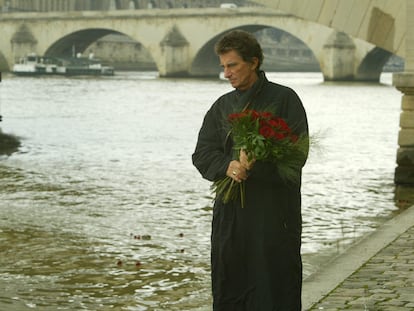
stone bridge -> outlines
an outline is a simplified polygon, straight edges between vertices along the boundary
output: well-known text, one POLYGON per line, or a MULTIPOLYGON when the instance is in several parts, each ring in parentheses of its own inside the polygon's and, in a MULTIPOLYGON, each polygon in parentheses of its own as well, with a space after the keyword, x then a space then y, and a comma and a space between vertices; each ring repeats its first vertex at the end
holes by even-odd
POLYGON ((358 39, 324 25, 279 10, 260 7, 243 7, 234 9, 211 8, 207 9, 131 10, 33 13, 33 12, 0 14, 0 26, 2 39, 0 43, 0 70, 6 71, 11 69, 13 63, 30 52, 40 55, 53 56, 71 55, 74 48, 79 52, 83 52, 91 43, 108 34, 121 33, 143 45, 151 55, 157 66, 160 76, 217 76, 221 69, 218 65, 218 60, 213 50, 213 45, 224 32, 236 28, 247 30, 252 32, 271 27, 283 30, 300 39, 311 49, 319 63, 325 80, 359 80, 378 81, 384 64, 393 53, 404 57, 399 30, 394 27, 394 40, 396 44, 385 42, 377 46, 367 42, 368 38, 358 39))

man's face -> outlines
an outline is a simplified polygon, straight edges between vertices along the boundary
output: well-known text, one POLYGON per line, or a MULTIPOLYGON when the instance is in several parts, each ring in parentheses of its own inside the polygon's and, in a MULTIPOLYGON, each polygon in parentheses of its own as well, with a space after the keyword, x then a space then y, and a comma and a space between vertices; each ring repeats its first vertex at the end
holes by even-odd
POLYGON ((236 51, 232 50, 230 51, 219 55, 220 63, 223 69, 224 73, 224 77, 228 79, 233 87, 243 91, 249 89, 254 83, 258 78, 256 70, 258 63, 258 59, 254 57, 253 63, 246 62, 240 57, 236 51))

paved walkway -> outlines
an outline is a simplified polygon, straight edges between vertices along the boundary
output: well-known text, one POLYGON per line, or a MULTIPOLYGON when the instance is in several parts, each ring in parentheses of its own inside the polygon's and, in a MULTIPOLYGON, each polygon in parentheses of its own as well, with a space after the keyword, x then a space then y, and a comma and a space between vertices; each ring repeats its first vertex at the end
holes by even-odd
POLYGON ((304 281, 303 288, 303 304, 304 310, 317 310, 332 311, 338 310, 401 311, 414 311, 414 206, 405 210, 357 243, 304 281))

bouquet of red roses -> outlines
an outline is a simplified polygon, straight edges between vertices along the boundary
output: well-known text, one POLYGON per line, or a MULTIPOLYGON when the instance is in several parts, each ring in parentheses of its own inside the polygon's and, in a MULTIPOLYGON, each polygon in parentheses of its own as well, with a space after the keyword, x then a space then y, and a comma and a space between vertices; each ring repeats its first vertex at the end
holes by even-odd
MULTIPOLYGON (((298 182, 299 177, 298 172, 308 151, 309 143, 309 138, 307 135, 299 136, 295 135, 284 119, 281 118, 270 112, 261 112, 254 110, 246 110, 241 112, 231 114, 227 117, 230 124, 230 129, 234 144, 233 148, 235 153, 235 158, 239 158, 240 150, 242 150, 247 154, 249 161, 254 160, 264 161, 272 163, 277 169, 280 176, 288 182, 298 182)), ((216 193, 216 197, 220 197, 224 203, 234 200, 240 197, 242 208, 244 205, 244 182, 239 183, 227 176, 226 177, 213 183, 212 190, 216 193)))

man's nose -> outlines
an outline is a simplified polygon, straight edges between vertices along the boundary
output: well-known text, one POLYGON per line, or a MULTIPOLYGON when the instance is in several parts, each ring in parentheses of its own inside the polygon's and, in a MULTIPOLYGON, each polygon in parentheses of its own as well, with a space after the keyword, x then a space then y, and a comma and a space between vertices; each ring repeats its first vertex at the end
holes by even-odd
POLYGON ((229 78, 231 75, 231 70, 229 68, 225 68, 223 69, 224 73, 224 77, 226 78, 229 78))

